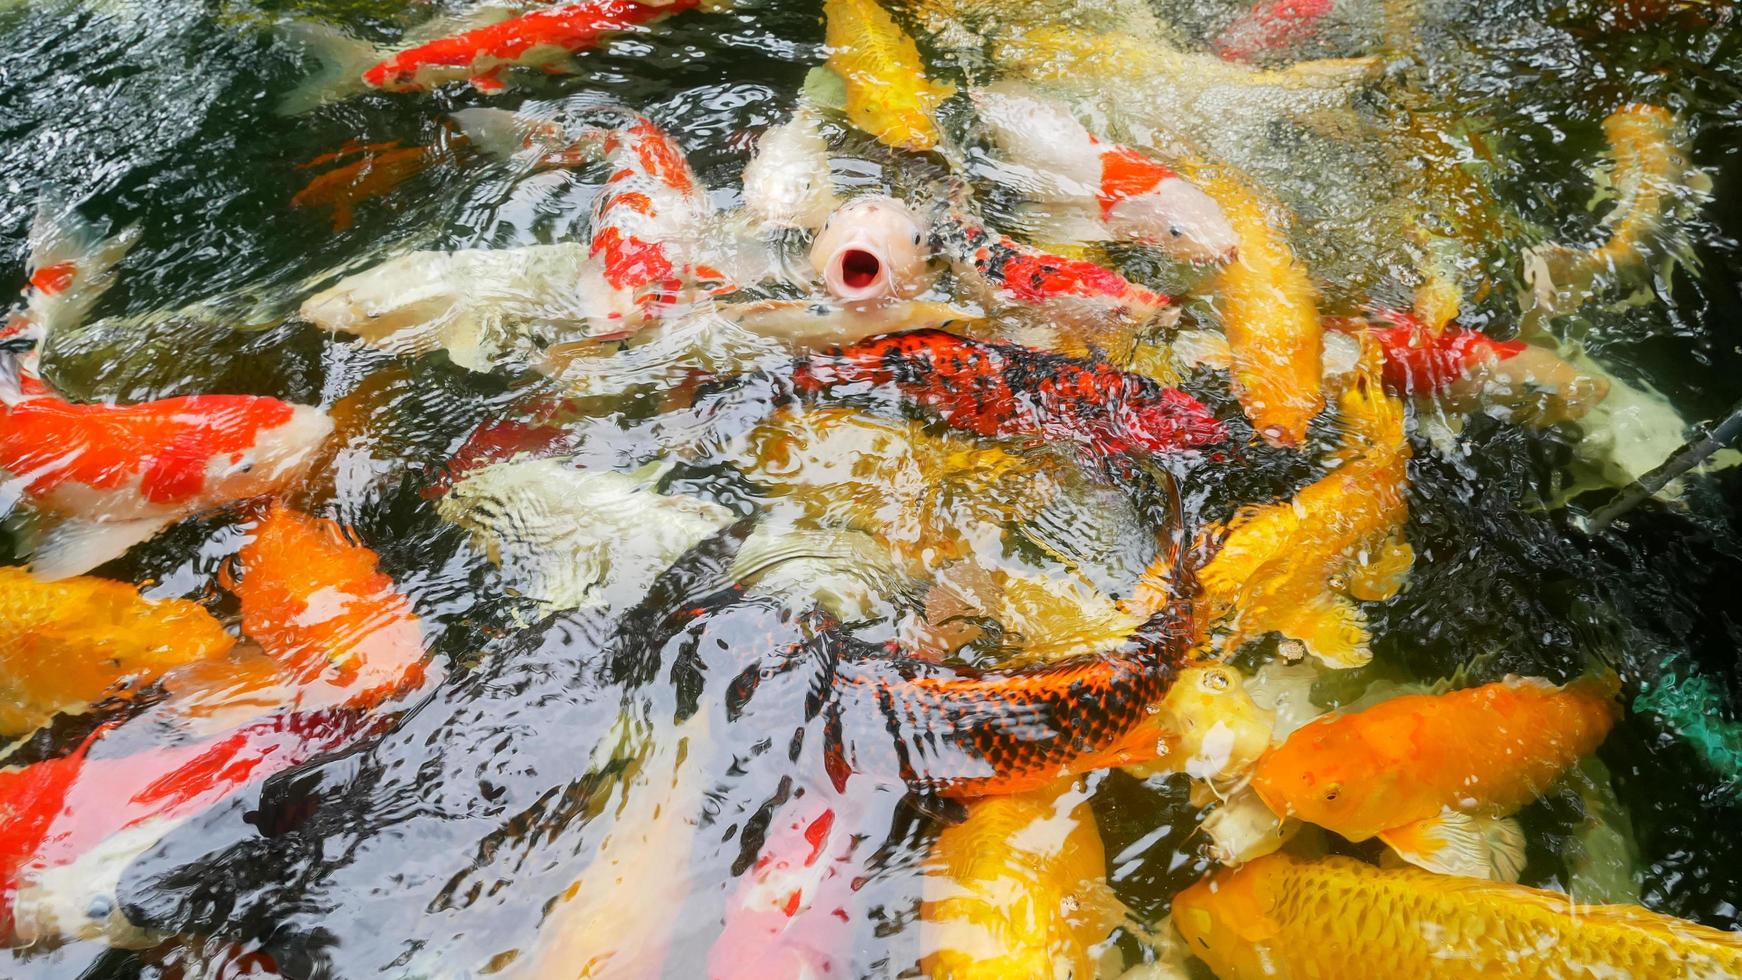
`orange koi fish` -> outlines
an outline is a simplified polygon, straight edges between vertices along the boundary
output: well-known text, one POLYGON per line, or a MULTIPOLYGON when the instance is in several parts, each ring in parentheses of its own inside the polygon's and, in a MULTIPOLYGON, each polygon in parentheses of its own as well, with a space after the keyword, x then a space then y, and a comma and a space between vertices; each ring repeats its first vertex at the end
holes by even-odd
POLYGON ((126 242, 74 246, 83 258, 62 258, 66 241, 89 242, 83 231, 71 230, 37 238, 47 250, 32 257, 30 293, 0 332, 13 382, 0 391, 0 469, 9 475, 8 492, 25 499, 54 522, 36 546, 31 569, 45 579, 77 575, 114 558, 178 520, 231 502, 275 491, 301 474, 330 430, 332 421, 321 410, 260 396, 208 395, 175 397, 135 405, 77 404, 62 399, 40 378, 36 354, 57 322, 87 309, 126 242))
POLYGON ((229 584, 241 602, 241 631, 257 643, 275 666, 275 682, 284 690, 287 704, 304 711, 335 707, 369 707, 418 685, 424 678, 424 649, 420 624, 408 600, 379 568, 373 550, 347 541, 336 523, 302 514, 274 501, 239 554, 240 575, 229 584))
POLYGON ((823 6, 826 23, 825 42, 829 52, 828 67, 841 78, 845 88, 845 111, 849 121, 887 146, 918 151, 932 150, 942 137, 934 117, 937 107, 955 93, 954 85, 929 81, 915 42, 895 21, 877 0, 825 0, 823 6))
POLYGON ((481 92, 493 94, 505 90, 502 72, 513 67, 534 67, 549 71, 559 70, 568 56, 597 47, 609 35, 627 31, 699 5, 700 0, 587 0, 533 11, 511 19, 432 41, 395 54, 365 70, 362 79, 370 88, 396 92, 424 91, 455 80, 467 80, 481 92))
POLYGON ((1588 678, 1558 687, 1540 679, 1512 678, 1503 681, 1438 695, 1403 695, 1358 712, 1330 714, 1308 723, 1259 760, 1253 771, 1252 787, 1277 815, 1300 817, 1357 842, 1378 836, 1407 857, 1421 855, 1440 864, 1455 864, 1455 855, 1435 852, 1479 846, 1468 838, 1468 822, 1447 818, 1450 814, 1503 818, 1534 800, 1566 769, 1600 745, 1619 716, 1613 679, 1588 678))
POLYGON ((166 672, 192 662, 222 657, 236 642, 202 606, 183 599, 147 600, 126 583, 83 577, 43 584, 18 567, 0 568, 0 735, 16 738, 44 725, 58 712, 76 712, 108 696, 125 696, 157 681, 166 672))
POLYGON ((1197 883, 1174 898, 1173 920, 1189 946, 1223 980, 1257 980, 1281 977, 1432 977, 1441 980, 1572 977, 1731 977, 1742 975, 1742 940, 1736 935, 1629 905, 1582 905, 1557 892, 1428 873, 1412 868, 1384 870, 1346 856, 1307 861, 1283 853, 1270 855, 1197 883))
POLYGON ((1057 243, 1119 240, 1157 246, 1178 260, 1223 263, 1233 258, 1239 241, 1220 204, 1179 173, 1131 147, 1105 142, 1087 129, 1062 104, 1006 82, 976 91, 973 98, 994 140, 1017 166, 1032 171, 1034 179, 1027 181, 1029 194, 1049 206, 1050 227, 1035 230, 1044 240, 1057 243))
POLYGON ((308 170, 331 166, 311 179, 289 202, 294 208, 329 208, 334 233, 348 230, 354 224, 354 209, 359 202, 381 196, 428 169, 444 154, 439 148, 410 146, 394 141, 364 145, 359 141, 352 141, 336 152, 319 156, 299 165, 299 169, 308 170))

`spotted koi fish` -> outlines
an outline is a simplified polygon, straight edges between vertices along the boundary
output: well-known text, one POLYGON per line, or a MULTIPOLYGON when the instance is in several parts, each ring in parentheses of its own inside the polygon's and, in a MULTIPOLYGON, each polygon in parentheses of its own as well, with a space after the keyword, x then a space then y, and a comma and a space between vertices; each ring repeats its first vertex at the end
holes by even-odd
POLYGON ((363 82, 371 88, 393 92, 425 91, 450 81, 467 80, 481 92, 494 94, 507 88, 501 74, 513 67, 529 67, 558 72, 568 56, 597 47, 605 38, 699 5, 700 0, 587 0, 533 11, 517 17, 442 38, 394 54, 363 71, 363 82))
POLYGON ((3 487, 13 501, 24 499, 43 517, 45 530, 33 554, 32 571, 44 579, 77 575, 114 558, 178 520, 230 502, 272 492, 301 474, 332 427, 330 418, 318 408, 294 405, 269 397, 233 395, 180 396, 132 405, 72 403, 60 397, 41 377, 37 357, 52 327, 85 312, 109 279, 112 266, 126 250, 127 241, 92 244, 86 230, 57 226, 39 221, 26 300, 0 330, 8 382, 0 387, 0 468, 9 478, 3 487))
POLYGON ((634 117, 629 124, 606 135, 602 148, 611 173, 594 207, 589 254, 595 265, 583 272, 582 294, 603 296, 602 325, 593 329, 596 340, 630 335, 680 300, 680 290, 694 278, 724 280, 719 271, 691 262, 690 257, 709 209, 707 198, 677 143, 645 117, 634 117))
POLYGON ((1099 455, 1168 453, 1216 444, 1226 438, 1223 428, 1206 407, 1186 393, 1101 363, 1033 350, 1018 345, 972 340, 935 329, 878 337, 801 360, 794 376, 795 391, 802 396, 823 396, 873 386, 897 391, 905 401, 928 411, 952 428, 988 437, 1031 436, 1077 446, 1099 455))
POLYGON ((1229 23, 1212 41, 1212 48, 1218 56, 1228 61, 1249 62, 1296 46, 1310 39, 1318 30, 1323 20, 1333 9, 1334 0, 1264 0, 1229 23))

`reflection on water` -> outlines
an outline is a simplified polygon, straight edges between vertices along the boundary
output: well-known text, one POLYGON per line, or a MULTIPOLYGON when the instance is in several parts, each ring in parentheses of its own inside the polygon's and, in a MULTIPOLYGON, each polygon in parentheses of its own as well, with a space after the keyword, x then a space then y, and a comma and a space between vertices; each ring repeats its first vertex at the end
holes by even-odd
POLYGON ((0 923, 7 977, 125 978, 1055 976, 1437 975, 1448 961, 1503 977, 1546 955, 1605 976, 1737 975, 1742 860, 1727 829, 1742 802, 1736 451, 1720 445, 1650 499, 1625 489, 1729 415, 1740 397, 1735 192, 1742 56, 1727 4, 1648 0, 1473 4, 1441 0, 826 0, 822 3, 12 0, 0 3, 0 235, 18 304, 0 335, 0 462, 13 564, 0 579, 0 923))

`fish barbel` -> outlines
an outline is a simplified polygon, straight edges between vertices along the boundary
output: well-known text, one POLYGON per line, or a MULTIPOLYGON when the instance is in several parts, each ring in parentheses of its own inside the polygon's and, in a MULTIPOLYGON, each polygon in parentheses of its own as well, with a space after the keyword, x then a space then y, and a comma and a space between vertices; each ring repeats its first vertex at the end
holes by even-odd
POLYGON ((1202 880, 1174 898, 1173 919, 1192 951, 1225 980, 1355 977, 1513 978, 1520 980, 1613 977, 1650 978, 1716 978, 1742 975, 1742 937, 1629 905, 1577 905, 1561 893, 1401 868, 1387 871, 1344 856, 1307 861, 1279 852, 1202 880))

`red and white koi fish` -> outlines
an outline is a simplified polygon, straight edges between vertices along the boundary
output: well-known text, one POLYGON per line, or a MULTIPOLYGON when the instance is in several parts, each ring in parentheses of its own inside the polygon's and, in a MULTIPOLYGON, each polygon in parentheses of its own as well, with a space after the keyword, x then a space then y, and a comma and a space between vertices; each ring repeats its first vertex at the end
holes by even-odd
POLYGON ((238 500, 273 492, 301 474, 332 427, 322 410, 261 396, 205 395, 174 397, 134 405, 76 404, 59 397, 41 378, 36 358, 52 327, 88 310, 131 241, 128 233, 96 245, 88 231, 40 219, 26 300, 0 331, 0 347, 11 346, 7 374, 16 382, 0 385, 0 467, 8 477, 0 492, 14 503, 23 498, 48 521, 32 558, 32 571, 45 580, 80 574, 116 557, 183 518, 238 500))
MULTIPOLYGON (((1540 425, 1581 418, 1608 394, 1608 381, 1586 373, 1548 349, 1516 340, 1498 341, 1478 331, 1450 324, 1437 333, 1412 314, 1384 310, 1375 317, 1384 324, 1366 327, 1384 351, 1384 384, 1395 394, 1437 399, 1457 410, 1472 410, 1484 406, 1504 407, 1540 425)), ((1347 329, 1351 321, 1332 321, 1332 325, 1347 329)))
POLYGON ((122 733, 147 722, 100 729, 72 754, 0 772, 0 943, 29 945, 77 939, 100 940, 121 947, 148 947, 161 940, 126 920, 115 897, 121 876, 129 862, 187 819, 274 774, 354 741, 381 722, 348 711, 275 715, 218 736, 103 756, 106 743, 125 744, 122 733))
POLYGON ((1153 245, 1179 259, 1194 262, 1225 262, 1233 257, 1237 243, 1236 232, 1215 200, 1179 173, 1133 148, 1103 141, 1081 124, 1063 104, 1012 85, 995 85, 973 93, 981 118, 999 147, 1024 174, 1019 175, 1026 191, 1042 205, 1034 233, 1056 243, 1117 240, 1153 245))
POLYGON ((1212 48, 1218 56, 1228 61, 1249 62, 1304 42, 1315 34, 1323 18, 1333 10, 1334 0, 1263 0, 1228 24, 1212 42, 1212 48))
POLYGON ((636 117, 604 138, 603 151, 611 173, 594 206, 589 254, 595 262, 582 273, 582 294, 601 298, 593 334, 597 340, 631 335, 681 301, 680 289, 695 279, 722 280, 723 274, 692 261, 710 208, 707 197, 675 141, 645 117, 636 117))
POLYGON ((723 930, 708 954, 708 980, 802 980, 845 974, 855 926, 855 893, 865 860, 876 847, 854 825, 865 802, 815 789, 779 810, 755 864, 744 874, 725 911, 723 930))
POLYGON ((491 95, 506 90, 505 72, 515 68, 529 68, 551 73, 564 73, 571 56, 599 47, 608 37, 647 26, 664 17, 702 5, 703 0, 585 0, 536 9, 490 23, 475 24, 389 54, 317 25, 295 24, 290 34, 327 64, 325 69, 298 88, 282 107, 285 112, 303 111, 357 86, 379 91, 402 92, 426 91, 454 81, 468 81, 478 90, 491 95))
POLYGON ((1113 270, 1090 261, 1053 254, 990 230, 977 218, 963 210, 951 209, 933 222, 932 241, 936 252, 946 259, 963 282, 976 288, 982 302, 996 309, 1038 312, 1048 325, 1060 332, 1041 346, 1078 356, 1096 353, 1120 358, 1127 352, 1139 329, 1174 314, 1171 297, 1133 282, 1113 270))

